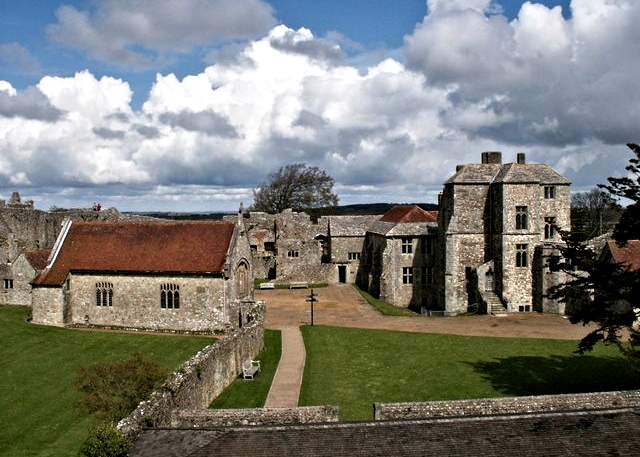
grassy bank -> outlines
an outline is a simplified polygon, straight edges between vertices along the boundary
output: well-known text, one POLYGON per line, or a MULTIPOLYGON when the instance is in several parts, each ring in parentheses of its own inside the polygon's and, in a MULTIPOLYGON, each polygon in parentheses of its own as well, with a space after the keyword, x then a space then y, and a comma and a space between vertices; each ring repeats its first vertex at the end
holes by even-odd
POLYGON ((339 404, 341 420, 368 420, 373 418, 372 407, 373 402, 395 402, 569 393, 634 389, 640 388, 640 380, 614 347, 600 347, 592 353, 582 356, 574 354, 578 342, 555 340, 471 337, 318 326, 302 328, 307 357, 299 405, 339 404))
POLYGON ((220 395, 214 400, 210 407, 213 408, 250 408, 263 407, 265 402, 281 356, 281 332, 277 330, 265 330, 264 338, 265 340, 265 348, 257 358, 261 363, 261 370, 255 377, 253 381, 249 380, 237 379, 220 395))
POLYGON ((138 352, 156 360, 170 370, 175 370, 186 360, 213 340, 209 338, 166 335, 144 335, 72 330, 35 325, 26 322, 30 310, 26 308, 0 306, 0 363, 2 367, 0 379, 0 409, 3 415, 0 431, 0 455, 9 457, 26 456, 75 456, 92 423, 92 418, 79 415, 75 407, 81 395, 74 385, 76 369, 100 361, 112 361, 126 359, 138 352))

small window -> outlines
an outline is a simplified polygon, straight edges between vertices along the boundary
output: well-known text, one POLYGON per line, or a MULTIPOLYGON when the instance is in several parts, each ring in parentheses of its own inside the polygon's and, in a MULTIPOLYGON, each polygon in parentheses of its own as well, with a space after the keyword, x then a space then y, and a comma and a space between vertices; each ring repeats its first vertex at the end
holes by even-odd
POLYGON ((405 254, 409 254, 413 253, 413 239, 411 238, 402 238, 402 253, 405 254))
POLYGON ((531 306, 529 305, 519 305, 519 312, 530 312, 531 310, 531 306))
POLYGON ((298 258, 299 256, 299 251, 297 250, 289 250, 287 253, 287 257, 290 258, 298 258))
POLYGON ((422 267, 421 276, 422 284, 428 285, 433 283, 433 268, 431 267, 422 267))
POLYGON ((528 245, 526 244, 517 244, 516 247, 516 267, 527 267, 528 263, 527 255, 527 251, 528 245))
POLYGON ((4 279, 4 288, 7 289, 13 289, 13 279, 4 279))
POLYGON ((544 189, 544 198, 547 199, 555 199, 556 197, 556 187, 554 186, 545 186, 544 189))
POLYGON ((551 239, 555 238, 556 231, 555 224, 555 217, 545 217, 544 220, 545 224, 544 229, 544 238, 547 239, 551 239))
POLYGON ((264 251, 269 252, 275 252, 275 243, 273 242, 265 242, 264 245, 264 251))
POLYGON ((433 254, 434 250, 434 241, 432 236, 427 236, 422 239, 421 248, 421 253, 424 254, 433 254))
POLYGON ((413 267, 403 267, 402 270, 402 278, 403 284, 413 284, 413 267))
POLYGON ((528 206, 516 206, 516 230, 528 230, 528 206))
POLYGON ((109 282, 97 282, 95 291, 96 297, 96 306, 101 307, 113 307, 113 284, 109 282))
POLYGON ((348 255, 348 260, 360 260, 361 256, 361 253, 359 252, 349 252, 348 255))
POLYGON ((175 284, 162 284, 160 287, 160 304, 161 308, 166 309, 180 309, 180 300, 179 285, 175 284))

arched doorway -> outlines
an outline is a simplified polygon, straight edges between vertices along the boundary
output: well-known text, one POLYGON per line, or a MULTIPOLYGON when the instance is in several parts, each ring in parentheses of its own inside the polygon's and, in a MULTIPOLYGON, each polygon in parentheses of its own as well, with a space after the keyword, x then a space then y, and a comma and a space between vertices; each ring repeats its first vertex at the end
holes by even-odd
POLYGON ((492 269, 488 270, 485 276, 485 291, 494 291, 494 276, 492 270, 490 270, 492 269))
POLYGON ((236 289, 238 298, 242 299, 249 297, 250 293, 249 274, 249 269, 248 264, 243 259, 238 265, 236 269, 235 275, 236 279, 236 289))

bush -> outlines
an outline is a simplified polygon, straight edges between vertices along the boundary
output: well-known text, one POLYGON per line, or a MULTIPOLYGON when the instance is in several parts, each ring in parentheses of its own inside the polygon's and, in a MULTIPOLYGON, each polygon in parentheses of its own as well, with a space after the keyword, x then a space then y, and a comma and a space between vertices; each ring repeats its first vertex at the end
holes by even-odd
POLYGON ((129 446, 125 436, 112 424, 106 423, 92 428, 88 437, 82 445, 78 455, 85 457, 126 457, 127 455, 129 446))
POLYGON ((103 362, 94 364, 79 369, 76 375, 76 387, 85 394, 79 403, 80 410, 89 413, 95 413, 97 418, 107 421, 117 421, 125 417, 137 407, 138 403, 148 397, 155 387, 168 376, 168 370, 155 361, 140 354, 135 354, 131 359, 115 362, 103 362))

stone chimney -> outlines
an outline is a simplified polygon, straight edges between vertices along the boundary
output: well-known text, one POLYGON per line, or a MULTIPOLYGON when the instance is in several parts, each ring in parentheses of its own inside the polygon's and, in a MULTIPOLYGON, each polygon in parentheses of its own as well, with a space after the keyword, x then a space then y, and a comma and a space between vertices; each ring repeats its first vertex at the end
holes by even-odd
POLYGON ((525 153, 521 152, 519 153, 517 153, 517 164, 526 164, 525 153))
POLYGON ((482 152, 481 157, 481 163, 484 164, 501 164, 502 162, 502 153, 498 151, 489 151, 487 152, 482 152))

